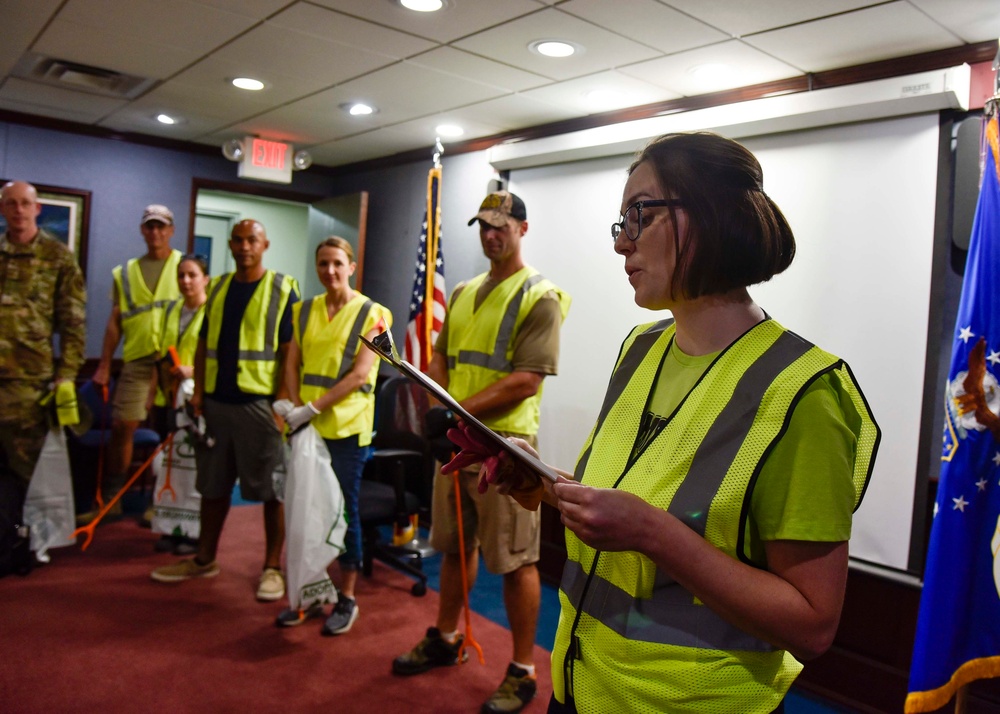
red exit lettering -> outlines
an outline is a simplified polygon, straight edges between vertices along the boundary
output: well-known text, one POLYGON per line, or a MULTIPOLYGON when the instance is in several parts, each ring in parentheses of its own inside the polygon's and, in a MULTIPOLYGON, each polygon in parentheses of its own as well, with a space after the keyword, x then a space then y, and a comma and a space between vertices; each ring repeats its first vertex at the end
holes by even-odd
POLYGON ((259 139, 253 139, 252 146, 252 163, 254 166, 271 169, 284 169, 288 149, 289 145, 279 142, 270 141, 259 139))

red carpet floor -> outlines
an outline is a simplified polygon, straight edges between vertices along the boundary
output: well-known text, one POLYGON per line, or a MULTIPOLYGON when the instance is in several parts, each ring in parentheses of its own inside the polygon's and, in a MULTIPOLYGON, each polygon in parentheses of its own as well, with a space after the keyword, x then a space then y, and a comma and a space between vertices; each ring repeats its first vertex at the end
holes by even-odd
MULTIPOLYGON (((233 507, 223 535, 219 558, 222 572, 217 578, 166 585, 153 582, 148 575, 154 567, 171 562, 175 556, 153 553, 152 544, 158 537, 129 520, 100 527, 86 553, 73 546, 52 551, 52 562, 24 578, 9 576, 0 580, 0 711, 9 714, 88 712, 102 714, 121 712, 302 712, 386 714, 400 712, 474 712, 501 681, 510 655, 509 631, 480 616, 473 615, 473 632, 488 662, 482 667, 471 649, 469 663, 403 679, 390 674, 391 658, 414 645, 434 619, 438 595, 432 591, 420 599, 408 593, 413 581, 378 563, 371 579, 361 577, 357 591, 360 615, 351 632, 338 637, 320 637, 321 619, 313 620, 297 628, 279 629, 272 624, 284 603, 262 604, 253 599, 263 551, 262 517, 259 506, 233 507)), ((544 712, 551 692, 548 652, 536 647, 539 694, 525 712, 544 712)))

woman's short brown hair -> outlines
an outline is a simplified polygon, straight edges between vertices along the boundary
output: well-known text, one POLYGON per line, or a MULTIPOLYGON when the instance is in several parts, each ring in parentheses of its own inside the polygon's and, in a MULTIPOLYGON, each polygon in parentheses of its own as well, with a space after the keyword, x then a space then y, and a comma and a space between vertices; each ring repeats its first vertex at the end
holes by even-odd
POLYGON ((666 198, 679 198, 683 204, 680 209, 671 208, 677 259, 672 278, 672 291, 690 299, 706 295, 720 294, 766 281, 790 266, 795 253, 795 241, 790 227, 777 205, 764 193, 762 169, 753 154, 739 143, 709 132, 665 134, 650 142, 639 154, 629 169, 629 175, 641 164, 648 163, 653 170, 666 198), (682 249, 677 231, 676 210, 686 210, 688 224, 688 239, 682 249))
POLYGON ((318 254, 321 249, 325 247, 340 248, 347 256, 350 263, 355 261, 352 245, 347 240, 338 236, 330 236, 325 239, 317 246, 314 257, 318 258, 318 254))

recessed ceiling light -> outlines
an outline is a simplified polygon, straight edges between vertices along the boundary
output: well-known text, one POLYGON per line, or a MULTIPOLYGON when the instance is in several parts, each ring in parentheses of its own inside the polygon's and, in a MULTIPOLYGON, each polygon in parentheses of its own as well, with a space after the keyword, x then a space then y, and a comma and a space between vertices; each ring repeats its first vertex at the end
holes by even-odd
POLYGON ((163 124, 170 125, 176 124, 177 120, 173 117, 164 113, 156 115, 156 120, 163 124))
POLYGON ((455 138, 463 135, 464 131, 460 126, 449 124, 443 124, 435 127, 435 132, 440 136, 446 138, 455 138))
POLYGON ((538 40, 529 44, 529 49, 538 54, 549 57, 558 58, 567 57, 582 51, 583 47, 565 41, 557 40, 538 40))
POLYGON ((419 12, 432 12, 440 10, 444 5, 443 0, 400 0, 400 4, 407 9, 419 12))
POLYGON ((232 80, 232 84, 238 88, 251 91, 258 91, 264 88, 264 83, 261 81, 256 79, 244 77, 239 77, 232 80))
POLYGON ((719 63, 708 63, 691 67, 688 71, 696 80, 705 85, 716 85, 726 81, 730 78, 732 71, 728 65, 719 63))
POLYGON ((361 102, 346 102, 340 104, 339 108, 343 111, 353 116, 365 116, 373 114, 378 111, 375 107, 361 102))

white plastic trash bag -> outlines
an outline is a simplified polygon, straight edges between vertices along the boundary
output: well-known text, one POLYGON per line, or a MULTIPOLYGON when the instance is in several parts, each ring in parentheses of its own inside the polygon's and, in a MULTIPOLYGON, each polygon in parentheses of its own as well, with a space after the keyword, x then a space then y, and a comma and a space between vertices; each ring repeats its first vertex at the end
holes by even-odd
POLYGON ((328 603, 336 601, 336 592, 327 572, 328 567, 344 550, 344 540, 347 527, 343 496, 339 483, 330 463, 329 453, 315 427, 307 426, 291 437, 291 456, 287 463, 285 487, 287 590, 290 608, 307 608, 315 602, 328 603))
POLYGON ((200 535, 200 513, 201 497, 196 487, 196 472, 194 438, 186 429, 172 433, 172 443, 157 454, 152 466, 156 479, 153 494, 154 515, 152 521, 152 531, 166 535, 198 539, 200 535))
POLYGON ((40 562, 49 562, 48 548, 68 546, 75 543, 73 536, 75 528, 75 509, 69 459, 64 433, 60 426, 48 432, 28 488, 24 509, 25 522, 30 527, 31 537, 30 546, 40 562))

